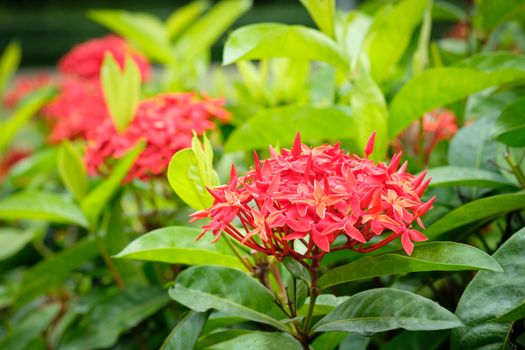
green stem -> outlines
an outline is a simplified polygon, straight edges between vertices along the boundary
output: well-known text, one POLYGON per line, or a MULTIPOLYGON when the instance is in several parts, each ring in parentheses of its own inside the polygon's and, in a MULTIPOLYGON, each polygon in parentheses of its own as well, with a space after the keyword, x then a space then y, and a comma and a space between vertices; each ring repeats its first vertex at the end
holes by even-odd
POLYGON ((322 256, 318 256, 314 255, 311 266, 310 265, 311 282, 309 290, 310 297, 310 301, 308 310, 303 327, 303 334, 307 340, 309 336, 311 328, 312 319, 316 301, 317 298, 320 293, 320 291, 317 285, 318 277, 318 271, 320 263, 322 256))
POLYGON ((113 262, 102 239, 101 239, 97 233, 94 233, 96 241, 97 246, 105 263, 113 277, 118 287, 121 289, 125 288, 125 283, 117 268, 113 262))
POLYGON ((521 188, 525 188, 525 175, 521 169, 512 156, 512 155, 508 146, 504 154, 504 157, 507 162, 511 168, 511 169, 519 183, 521 188))
POLYGON ((253 270, 253 266, 251 266, 249 262, 242 256, 240 254, 236 248, 235 248, 234 244, 230 241, 230 237, 226 236, 228 235, 224 235, 222 236, 226 239, 225 240, 232 251, 240 261, 246 268, 248 271, 252 272, 253 270))

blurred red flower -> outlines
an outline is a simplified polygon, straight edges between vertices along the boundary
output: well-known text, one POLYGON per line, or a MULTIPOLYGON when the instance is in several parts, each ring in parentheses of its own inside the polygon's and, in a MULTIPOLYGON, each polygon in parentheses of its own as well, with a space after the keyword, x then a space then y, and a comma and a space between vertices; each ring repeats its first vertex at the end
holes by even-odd
POLYGON ((146 148, 139 156, 125 180, 127 182, 133 179, 144 179, 161 174, 165 171, 174 153, 179 150, 191 146, 192 132, 196 132, 198 135, 215 128, 214 118, 224 122, 229 120, 230 113, 223 108, 224 99, 198 98, 194 93, 166 93, 141 102, 137 108, 134 120, 122 134, 118 133, 112 122, 108 119, 88 134, 88 145, 85 159, 89 172, 93 175, 103 171, 104 166, 109 165, 112 159, 119 159, 141 139, 146 139, 147 143, 146 148))
MULTIPOLYGON (((337 237, 343 235, 347 242, 332 249, 351 249, 361 252, 367 252, 377 249, 399 237, 406 254, 411 254, 414 246, 412 242, 426 240, 425 236, 411 226, 416 221, 422 226, 421 218, 433 204, 435 198, 425 203, 420 199, 431 179, 425 179, 425 172, 416 178, 405 171, 407 162, 399 167, 401 153, 396 154, 389 165, 345 153, 337 144, 333 146, 328 145, 312 148, 300 143, 299 134, 292 149, 283 149, 279 155, 270 147, 270 158, 261 163, 255 153, 255 168, 239 178, 233 166, 229 183, 209 190, 215 200, 211 208, 192 214, 193 220, 210 218, 211 222, 203 226, 205 232, 212 231, 217 241, 223 231, 243 244, 257 251, 274 256, 280 260, 289 255, 297 259, 311 259, 313 255, 328 252, 337 237), (385 238, 380 237, 387 231, 392 232, 385 238), (303 252, 297 247, 303 244, 303 252), (244 230, 238 229, 239 224, 244 230)), ((366 148, 366 155, 371 154, 373 146, 373 135, 366 148)))
POLYGON ((15 164, 27 157, 30 156, 31 152, 27 150, 19 149, 15 149, 8 152, 3 156, 0 156, 0 180, 4 177, 15 164))
POLYGON ((46 86, 53 84, 53 80, 52 77, 46 74, 40 74, 33 76, 21 77, 15 80, 13 87, 8 91, 4 98, 4 105, 9 108, 14 108, 18 104, 20 100, 37 90, 46 86))
POLYGON ((131 56, 134 60, 140 70, 143 81, 147 81, 150 77, 151 73, 151 68, 149 63, 145 57, 139 53, 133 50, 127 42, 121 38, 114 35, 107 35, 105 37, 89 40, 74 47, 65 55, 59 60, 58 69, 61 74, 72 76, 85 79, 98 79, 105 55, 108 52, 112 54, 118 64, 123 68, 125 62, 126 56, 131 56))

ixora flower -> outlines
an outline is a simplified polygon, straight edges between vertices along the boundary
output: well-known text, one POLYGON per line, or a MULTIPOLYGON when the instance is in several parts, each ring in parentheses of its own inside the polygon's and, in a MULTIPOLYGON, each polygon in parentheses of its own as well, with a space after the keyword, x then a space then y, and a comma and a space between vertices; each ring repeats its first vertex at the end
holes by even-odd
POLYGON ((273 256, 280 260, 287 256, 297 259, 309 259, 332 250, 351 249, 360 252, 371 252, 400 237, 405 252, 410 255, 414 247, 413 241, 423 241, 427 238, 412 226, 415 221, 424 228, 421 218, 432 207, 435 197, 425 203, 420 200, 431 179, 425 179, 426 172, 416 177, 406 172, 406 162, 400 166, 401 153, 395 154, 389 165, 381 162, 375 163, 367 157, 373 151, 374 133, 365 148, 366 159, 345 153, 338 144, 334 146, 327 145, 311 148, 301 143, 298 135, 291 150, 285 149, 279 154, 270 147, 270 158, 261 162, 255 153, 254 168, 239 178, 233 166, 229 183, 209 190, 215 200, 211 208, 192 214, 192 221, 210 217, 211 222, 203 226, 204 231, 199 238, 209 231, 213 232, 216 241, 223 232, 254 250, 273 256), (331 247, 338 236, 344 236, 346 243, 331 247))
POLYGON ((229 120, 230 114, 223 107, 224 99, 198 98, 194 93, 166 93, 141 102, 137 108, 134 119, 124 133, 118 133, 113 124, 109 119, 92 131, 88 137, 88 145, 85 160, 89 171, 92 175, 102 172, 105 166, 109 164, 111 160, 120 158, 128 151, 141 139, 145 139, 147 142, 145 150, 141 153, 127 176, 126 181, 134 179, 146 179, 163 173, 167 167, 173 154, 180 149, 190 147, 193 131, 199 135, 207 131, 215 128, 215 119, 225 122, 229 120))
POLYGON ((422 154, 424 164, 428 164, 429 159, 432 152, 438 143, 445 140, 450 140, 458 130, 457 119, 454 113, 447 109, 440 108, 424 114, 422 118, 422 125, 419 120, 413 123, 398 139, 396 147, 398 150, 407 150, 413 157, 422 154))
POLYGON ((42 109, 42 113, 50 125, 51 131, 49 139, 51 143, 56 143, 66 139, 86 138, 88 131, 96 128, 105 121, 110 119, 108 111, 100 84, 97 82, 74 78, 64 78, 58 83, 59 94, 47 105, 42 109))
POLYGON ((61 59, 58 65, 58 69, 61 74, 72 76, 85 79, 99 79, 100 71, 106 52, 111 53, 118 64, 123 68, 126 56, 131 56, 134 60, 141 73, 143 81, 149 80, 151 73, 151 68, 149 63, 146 58, 139 53, 133 50, 126 41, 121 38, 114 35, 108 35, 102 38, 94 39, 85 42, 76 46, 65 55, 61 59))
POLYGON ((4 98, 4 105, 9 108, 14 108, 22 99, 30 94, 35 91, 46 86, 52 85, 54 83, 52 77, 46 74, 39 74, 33 77, 20 77, 15 81, 13 87, 9 91, 4 98))

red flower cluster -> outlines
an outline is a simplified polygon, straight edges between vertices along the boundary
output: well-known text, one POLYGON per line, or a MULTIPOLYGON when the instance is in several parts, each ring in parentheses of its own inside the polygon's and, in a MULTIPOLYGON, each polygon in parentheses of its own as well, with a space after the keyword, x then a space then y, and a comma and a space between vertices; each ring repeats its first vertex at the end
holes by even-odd
POLYGON ((8 92, 4 98, 4 105, 9 108, 13 108, 25 97, 35 91, 39 89, 52 84, 53 82, 52 78, 46 74, 40 74, 34 77, 22 77, 16 80, 12 89, 8 92))
POLYGON ((96 128, 105 121, 110 119, 100 84, 74 78, 66 78, 59 82, 59 95, 47 105, 42 110, 44 116, 51 126, 51 134, 49 140, 54 143, 67 139, 86 138, 88 131, 96 128))
POLYGON ((131 56, 134 60, 140 70, 143 82, 148 80, 151 74, 151 68, 146 58, 131 48, 125 40, 114 35, 108 35, 102 38, 93 39, 76 46, 65 55, 59 62, 58 67, 59 72, 65 75, 72 76, 84 79, 99 79, 100 71, 106 53, 111 53, 118 64, 123 68, 125 62, 126 56, 131 56))
POLYGON ((206 131, 214 128, 213 118, 224 122, 228 121, 230 114, 223 108, 224 100, 205 98, 201 100, 192 93, 167 93, 141 102, 137 108, 135 118, 123 134, 118 133, 111 121, 107 120, 88 135, 88 146, 85 160, 90 173, 95 174, 101 171, 104 165, 108 165, 108 160, 121 158, 137 142, 141 139, 146 139, 147 143, 146 149, 139 156, 125 180, 129 181, 135 178, 144 179, 163 173, 167 167, 173 154, 177 151, 191 146, 192 131, 200 135, 206 131))
MULTIPOLYGON (((406 254, 411 254, 414 246, 412 242, 426 240, 425 236, 411 226, 416 220, 422 228, 421 218, 433 204, 435 197, 425 203, 421 201, 421 197, 429 182, 424 173, 417 177, 405 172, 407 162, 399 167, 401 153, 396 154, 389 165, 381 162, 377 164, 367 158, 346 154, 338 145, 332 146, 327 145, 311 148, 301 143, 298 134, 292 150, 284 149, 279 155, 270 147, 271 157, 261 163, 255 153, 255 168, 249 171, 242 177, 238 177, 233 166, 229 184, 208 190, 214 198, 214 204, 208 209, 192 214, 192 221, 211 217, 211 222, 203 227, 204 231, 200 237, 208 231, 212 231, 217 241, 223 231, 243 244, 257 251, 274 256, 280 261, 287 255, 299 259, 310 259, 318 252, 322 254, 331 250, 352 249, 361 252, 372 251, 399 237, 406 254), (331 249, 332 244, 339 235, 345 235, 346 244, 331 249), (300 254, 298 247, 300 243, 306 247, 305 252, 300 254), (385 238, 380 238, 386 230, 392 232, 385 238), (243 230, 238 229, 235 224, 242 226, 243 230)), ((372 152, 374 136, 373 134, 365 151, 368 156, 372 152)))
POLYGON ((407 150, 411 155, 416 156, 422 153, 423 161, 427 165, 430 158, 431 153, 439 142, 450 139, 454 136, 458 129, 456 116, 452 111, 440 108, 424 114, 422 118, 422 131, 420 120, 413 123, 399 138, 396 146, 398 150, 407 150))

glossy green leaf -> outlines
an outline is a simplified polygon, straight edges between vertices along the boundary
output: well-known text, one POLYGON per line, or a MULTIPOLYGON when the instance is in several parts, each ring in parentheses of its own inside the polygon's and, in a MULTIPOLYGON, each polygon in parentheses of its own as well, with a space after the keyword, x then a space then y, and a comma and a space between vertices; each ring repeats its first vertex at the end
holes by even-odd
POLYGON ((252 333, 239 336, 228 341, 224 342, 205 348, 207 350, 244 350, 248 349, 253 350, 302 350, 303 348, 299 342, 289 334, 274 332, 252 332, 252 333))
POLYGON ((180 350, 193 349, 204 325, 208 317, 209 312, 200 313, 192 311, 189 311, 182 320, 179 321, 175 327, 170 333, 163 344, 160 350, 180 350))
POLYGON ((32 240, 33 236, 33 232, 29 230, 25 231, 13 228, 7 227, 5 228, 0 228, 0 247, 2 247, 0 250, 0 261, 8 258, 16 254, 23 248, 32 240))
POLYGON ((21 58, 21 48, 19 43, 15 41, 9 43, 7 47, 4 50, 0 58, 0 96, 3 96, 6 87, 9 81, 16 71, 20 62, 21 58))
POLYGON ((28 191, 23 191, 0 200, 0 219, 9 220, 42 220, 59 223, 70 223, 85 227, 88 225, 86 218, 80 209, 73 203, 56 194, 52 193, 28 191))
POLYGON ((428 176, 432 178, 429 187, 456 186, 472 186, 488 188, 496 188, 515 187, 515 185, 509 181, 503 176, 493 172, 477 168, 457 166, 445 166, 428 169, 428 176))
POLYGON ((207 184, 201 176, 199 169, 199 162, 196 155, 192 149, 184 149, 175 153, 170 162, 168 169, 168 179, 172 188, 182 200, 194 209, 201 210, 210 207, 213 202, 213 198, 207 191, 205 187, 207 184))
POLYGON ((507 145, 515 147, 520 147, 525 146, 525 98, 521 98, 505 108, 495 122, 493 134, 495 139, 507 145))
POLYGON ((525 297, 525 276, 523 272, 525 268, 525 228, 517 232, 500 247, 492 257, 502 266, 504 272, 493 272, 485 271, 479 272, 469 284, 462 295, 455 314, 465 323, 465 327, 453 330, 451 338, 451 349, 457 350, 462 349, 506 349, 508 345, 508 336, 513 323, 509 321, 493 322, 488 322, 504 315, 523 304, 525 297))
POLYGON ((216 265, 242 268, 242 265, 228 246, 225 240, 219 240, 215 243, 211 243, 207 236, 197 241, 197 238, 202 231, 202 229, 179 226, 171 226, 158 229, 141 236, 128 245, 124 250, 117 255, 118 258, 135 259, 140 260, 164 262, 174 264, 201 265, 216 265))
POLYGON ((240 60, 285 57, 295 59, 302 59, 315 60, 329 63, 338 68, 345 73, 349 73, 349 62, 336 43, 329 37, 315 30, 301 26, 292 26, 274 23, 262 23, 245 26, 234 31, 229 37, 225 45, 223 59, 223 64, 230 64, 240 60))
POLYGON ((119 188, 121 187, 121 182, 126 176, 137 158, 144 149, 146 145, 146 141, 140 141, 121 158, 113 169, 110 176, 87 194, 83 199, 81 203, 81 207, 92 226, 96 225, 98 218, 108 202, 119 188))
POLYGON ((444 106, 487 88, 512 82, 524 78, 525 74, 523 69, 504 67, 500 70, 486 72, 479 69, 454 67, 440 67, 427 70, 407 82, 394 97, 390 105, 389 132, 390 137, 394 137, 426 112, 438 107, 444 106))
POLYGON ((45 104, 52 98, 55 93, 55 88, 45 88, 35 92, 23 99, 23 100, 18 106, 16 111, 5 121, 2 123, 0 120, 0 152, 6 151, 16 134, 43 106, 45 104))
POLYGON ((60 349, 69 350, 86 350, 112 347, 117 341, 120 334, 132 328, 162 308, 169 302, 169 298, 163 290, 159 288, 149 287, 128 287, 128 288, 110 293, 96 303, 96 304, 86 315, 82 320, 80 324, 64 337, 59 346, 60 349))
POLYGON ((343 107, 318 108, 305 106, 287 106, 278 108, 262 111, 234 130, 226 142, 225 150, 229 152, 266 148, 270 145, 278 144, 282 146, 291 146, 296 134, 300 130, 302 142, 314 144, 329 140, 354 137, 356 133, 356 122, 343 107))
POLYGON ((140 100, 141 86, 141 79, 140 72, 134 60, 130 56, 126 57, 125 65, 122 71, 119 65, 110 53, 106 53, 101 69, 101 83, 105 100, 107 106, 114 125, 119 132, 123 133, 134 118, 136 108, 140 100))
POLYGON ((190 3, 174 11, 167 19, 165 24, 168 37, 172 40, 178 36, 190 26, 199 16, 202 13, 209 7, 209 2, 204 0, 197 0, 190 3))
POLYGON ((380 89, 371 78, 364 75, 354 81, 351 99, 352 114, 356 122, 357 126, 355 133, 357 134, 356 141, 358 148, 364 150, 372 133, 376 132, 374 151, 372 155, 373 159, 384 159, 387 148, 387 124, 388 112, 385 99, 380 89))
POLYGON ((180 38, 175 47, 176 51, 190 61, 200 55, 206 53, 219 38, 239 17, 251 8, 252 0, 239 0, 235 1, 220 1, 208 12, 188 29, 180 38))
POLYGON ((462 325, 461 321, 449 311, 445 309, 435 302, 419 295, 404 291, 384 288, 364 291, 351 296, 347 301, 340 305, 314 325, 314 332, 339 331, 354 332, 364 335, 368 335, 393 329, 402 328, 409 330, 434 330, 454 328, 462 325))
POLYGON ((50 258, 39 263, 26 272, 23 278, 20 289, 17 295, 17 304, 24 304, 30 301, 37 296, 43 294, 52 289, 64 279, 73 270, 80 267, 99 254, 94 239, 86 238, 81 241, 61 252, 56 254, 50 258))
POLYGON ((525 191, 521 191, 510 194, 502 194, 476 200, 457 208, 438 220, 425 230, 425 235, 431 239, 435 239, 443 234, 465 225, 480 222, 480 221, 494 218, 515 210, 519 210, 525 208, 525 191))
POLYGON ((2 339, 0 339, 0 348, 4 350, 25 350, 31 342, 33 340, 47 330, 51 323, 60 312, 60 305, 57 303, 51 303, 33 311, 21 320, 17 321, 13 326, 10 332, 2 339))
POLYGON ((236 316, 250 320, 267 324, 286 331, 288 327, 277 320, 285 317, 284 313, 274 304, 272 295, 265 287, 242 271, 224 267, 212 266, 193 266, 180 273, 169 293, 174 300, 191 309, 198 312, 204 312, 210 309, 215 309, 236 316))
POLYGON ((501 268, 494 259, 482 251, 472 246, 453 242, 430 242, 417 245, 411 256, 408 256, 402 251, 373 256, 365 257, 343 266, 332 269, 319 278, 319 287, 325 288, 342 283, 368 278, 376 277, 385 275, 400 274, 424 271, 450 271, 473 270, 482 270, 501 271, 501 268))
POLYGON ((142 13, 138 12, 134 13, 121 10, 111 10, 93 10, 88 12, 88 17, 113 31, 127 39, 136 46, 139 50, 152 59, 164 63, 170 63, 174 61, 166 29, 161 21, 155 17, 147 13, 142 13))
POLYGON ((375 15, 374 20, 371 26, 364 43, 364 47, 369 59, 372 77, 377 82, 381 82, 387 78, 391 73, 407 48, 409 44, 413 32, 422 20, 424 12, 428 2, 427 0, 403 0, 395 5, 388 3, 375 15))
POLYGON ((87 170, 81 155, 76 147, 66 140, 60 147, 58 155, 58 170, 63 183, 76 200, 79 201, 84 197, 88 189, 87 170))
POLYGON ((299 0, 307 10, 310 15, 319 29, 323 32, 330 37, 334 37, 334 33, 335 29, 334 26, 336 2, 335 0, 299 0))

